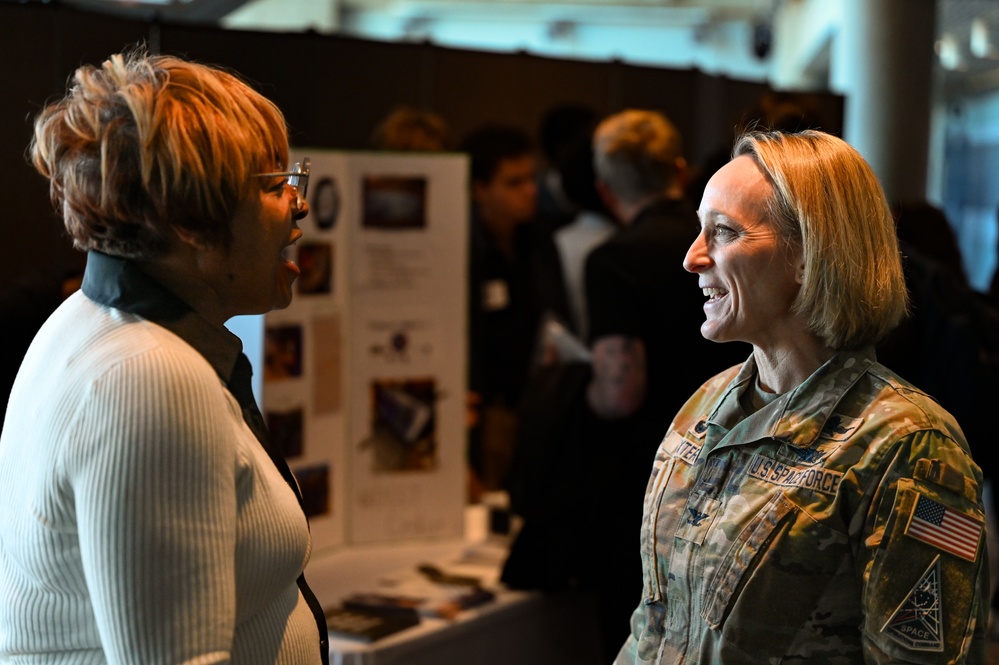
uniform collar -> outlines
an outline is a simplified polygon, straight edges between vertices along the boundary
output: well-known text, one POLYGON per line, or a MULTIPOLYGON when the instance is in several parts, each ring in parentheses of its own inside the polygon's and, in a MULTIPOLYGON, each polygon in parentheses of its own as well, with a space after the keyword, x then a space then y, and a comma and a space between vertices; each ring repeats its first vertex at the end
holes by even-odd
POLYGON ((140 316, 173 332, 196 350, 209 362, 220 377, 228 383, 237 359, 242 351, 242 341, 223 326, 216 326, 199 315, 185 302, 141 270, 135 262, 91 250, 88 254, 86 268, 81 289, 88 298, 102 305, 140 316))
POLYGON ((717 407, 707 418, 706 444, 711 448, 740 444, 770 438, 784 442, 802 451, 812 447, 824 429, 835 426, 838 420, 831 420, 835 408, 849 390, 876 361, 873 348, 837 353, 798 386, 753 414, 746 416, 739 399, 742 392, 751 388, 757 372, 755 358, 751 355, 730 383, 717 407))

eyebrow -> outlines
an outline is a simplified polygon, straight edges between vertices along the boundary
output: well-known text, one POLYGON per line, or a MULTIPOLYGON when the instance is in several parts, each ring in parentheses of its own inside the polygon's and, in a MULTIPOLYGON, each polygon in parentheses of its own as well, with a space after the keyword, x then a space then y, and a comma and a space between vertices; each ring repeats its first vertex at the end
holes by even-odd
POLYGON ((702 226, 708 221, 717 223, 720 219, 721 220, 727 223, 735 223, 735 220, 729 216, 717 210, 712 209, 705 212, 699 210, 696 212, 702 226))

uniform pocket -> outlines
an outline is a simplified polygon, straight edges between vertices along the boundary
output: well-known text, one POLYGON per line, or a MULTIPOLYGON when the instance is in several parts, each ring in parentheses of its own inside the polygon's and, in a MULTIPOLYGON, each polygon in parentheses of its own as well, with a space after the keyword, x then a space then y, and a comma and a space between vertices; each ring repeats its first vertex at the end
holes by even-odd
POLYGON ((660 548, 660 534, 673 532, 658 532, 659 520, 667 520, 668 514, 662 504, 664 494, 676 460, 661 450, 655 462, 654 473, 646 499, 641 534, 641 548, 643 568, 644 594, 646 604, 658 602, 662 599, 662 582, 656 553, 660 548))
POLYGON ((705 599, 700 616, 713 628, 722 630, 724 641, 742 653, 781 653, 799 631, 816 606, 818 600, 839 569, 848 551, 846 535, 831 529, 815 520, 781 492, 776 492, 765 508, 757 513, 732 544, 705 587, 705 599))

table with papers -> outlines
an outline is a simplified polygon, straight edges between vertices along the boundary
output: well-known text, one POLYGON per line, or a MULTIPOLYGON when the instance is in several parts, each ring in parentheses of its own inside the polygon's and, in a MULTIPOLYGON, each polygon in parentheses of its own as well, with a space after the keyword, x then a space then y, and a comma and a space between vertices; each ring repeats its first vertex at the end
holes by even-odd
POLYGON ((399 581, 416 574, 420 564, 429 564, 447 574, 477 578, 495 596, 491 601, 462 610, 452 618, 428 615, 421 616, 419 624, 370 642, 331 636, 331 665, 400 665, 497 664, 596 665, 600 659, 591 600, 572 592, 552 594, 504 589, 498 580, 506 550, 505 543, 471 542, 464 538, 437 542, 396 544, 380 546, 354 546, 314 556, 305 573, 323 608, 338 606, 352 593, 391 592, 399 581))

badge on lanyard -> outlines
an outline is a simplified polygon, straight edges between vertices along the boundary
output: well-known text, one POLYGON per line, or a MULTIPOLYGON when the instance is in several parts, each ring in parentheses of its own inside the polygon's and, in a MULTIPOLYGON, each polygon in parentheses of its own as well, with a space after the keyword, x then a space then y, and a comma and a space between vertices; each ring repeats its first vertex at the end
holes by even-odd
POLYGON ((508 286, 505 280, 499 279, 494 279, 486 281, 482 285, 482 307, 486 312, 506 309, 509 305, 510 298, 508 286))

